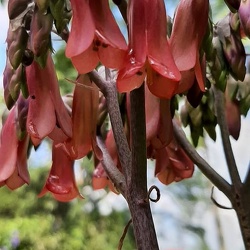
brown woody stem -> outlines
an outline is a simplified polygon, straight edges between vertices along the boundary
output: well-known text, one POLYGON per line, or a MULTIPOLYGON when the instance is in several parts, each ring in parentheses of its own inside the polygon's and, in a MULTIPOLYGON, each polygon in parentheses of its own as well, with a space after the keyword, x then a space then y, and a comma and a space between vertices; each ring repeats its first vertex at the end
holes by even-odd
POLYGON ((139 88, 134 90, 130 94, 130 98, 131 110, 130 108, 131 118, 130 124, 131 132, 131 140, 132 160, 132 164, 131 168, 129 172, 128 183, 128 188, 127 199, 128 203, 131 213, 133 224, 134 232, 138 250, 155 250, 159 249, 153 221, 149 203, 148 199, 147 184, 147 169, 146 146, 146 136, 145 113, 145 107, 144 84, 139 88))
POLYGON ((226 120, 225 110, 225 106, 224 93, 216 87, 214 85, 213 92, 214 90, 215 101, 217 120, 218 124, 220 128, 222 141, 227 164, 232 183, 235 188, 241 188, 242 184, 237 167, 231 145, 228 128, 226 120))
POLYGON ((97 143, 102 152, 103 156, 102 160, 101 161, 104 169, 107 174, 112 182, 113 182, 116 188, 120 191, 123 196, 125 196, 126 188, 125 183, 125 179, 121 172, 119 171, 117 167, 114 163, 102 139, 103 138, 97 137, 97 143))
POLYGON ((184 132, 180 126, 174 121, 173 120, 173 124, 175 137, 184 150, 190 158, 197 166, 206 177, 220 190, 227 196, 230 198, 232 196, 232 192, 231 185, 214 170, 197 152, 195 149, 187 139, 184 132))
POLYGON ((122 171, 125 177, 126 182, 127 182, 127 178, 129 175, 128 171, 132 163, 131 160, 132 159, 131 154, 127 140, 124 130, 120 111, 119 106, 117 92, 115 83, 111 81, 106 81, 100 77, 96 71, 93 71, 89 73, 90 77, 100 89, 104 95, 106 99, 108 113, 109 113, 111 123, 116 144, 118 152, 120 162, 122 167, 122 171))

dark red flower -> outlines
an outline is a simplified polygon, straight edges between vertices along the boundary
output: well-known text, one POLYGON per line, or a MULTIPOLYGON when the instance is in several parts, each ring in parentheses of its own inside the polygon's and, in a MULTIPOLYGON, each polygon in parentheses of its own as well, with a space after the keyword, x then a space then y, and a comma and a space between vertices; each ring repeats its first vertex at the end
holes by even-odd
POLYGON ((130 0, 128 10, 129 38, 129 50, 124 64, 118 75, 117 82, 118 91, 123 92, 127 92, 132 90, 141 86, 146 76, 149 90, 156 96, 169 99, 175 94, 180 92, 182 84, 186 86, 192 86, 194 74, 202 91, 204 91, 204 83, 201 71, 199 56, 199 49, 204 35, 205 35, 208 18, 209 1, 194 1, 196 0, 187 1, 181 0, 175 15, 172 33, 169 42, 166 35, 167 28, 165 6, 163 0, 148 1, 140 0, 130 0), (186 81, 181 81, 182 76, 186 81), (186 83, 187 77, 190 82, 186 83))
POLYGON ((97 0, 93 1, 83 0, 71 0, 71 2, 73 13, 72 26, 66 48, 66 56, 71 59, 73 64, 79 73, 84 74, 94 69, 97 65, 99 61, 108 68, 120 68, 124 59, 125 54, 127 47, 125 40, 114 18, 110 9, 108 0, 97 0))
POLYGON ((17 104, 11 110, 4 124, 1 132, 0 157, 0 186, 7 185, 11 189, 15 189, 27 183, 28 184, 30 179, 29 174, 27 168, 27 160, 29 140, 29 136, 27 135, 21 140, 18 139, 17 130, 17 104))
POLYGON ((163 0, 148 1, 140 0, 130 0, 128 8, 129 40, 129 50, 123 67, 119 72, 117 80, 117 87, 119 92, 127 92, 139 87, 140 87, 143 82, 146 75, 147 75, 147 83, 149 88, 153 94, 160 97, 171 98, 176 89, 181 78, 180 73, 174 61, 166 35, 167 27, 166 14, 164 2, 163 0))
POLYGON ((173 140, 167 147, 156 151, 155 153, 156 165, 155 170, 155 174, 160 181, 164 184, 168 185, 174 181, 180 181, 183 179, 190 178, 193 174, 194 169, 194 165, 193 163, 180 146, 173 140))

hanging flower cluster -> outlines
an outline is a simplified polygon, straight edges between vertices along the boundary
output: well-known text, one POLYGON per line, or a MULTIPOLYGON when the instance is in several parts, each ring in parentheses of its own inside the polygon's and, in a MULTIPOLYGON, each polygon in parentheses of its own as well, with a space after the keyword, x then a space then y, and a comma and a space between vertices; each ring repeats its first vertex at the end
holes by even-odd
MULTIPOLYGON (((121 94, 126 112, 122 115, 126 116, 123 130, 129 129, 129 92, 139 87, 145 82, 146 137, 148 158, 156 160, 155 175, 165 184, 191 177, 195 166, 173 137, 171 100, 175 95, 190 92, 194 87, 199 97, 205 91, 204 54, 201 47, 208 21, 209 0, 180 0, 172 23, 166 15, 164 0, 129 0, 127 12, 128 16, 128 45, 111 11, 108 0, 73 0, 60 2, 60 9, 54 1, 26 0, 19 4, 17 0, 10 0, 8 8, 10 23, 7 39, 7 59, 3 82, 5 99, 9 112, 2 128, 0 150, 0 186, 7 185, 10 189, 15 189, 30 181, 27 166, 27 160, 31 146, 38 146, 44 138, 49 138, 53 141, 52 154, 52 168, 39 197, 50 191, 58 201, 67 201, 80 196, 74 177, 74 160, 82 158, 93 151, 96 159, 96 166, 93 176, 93 188, 103 188, 107 185, 115 191, 101 163, 103 155, 96 142, 96 132, 107 116, 105 101, 99 90, 86 73, 92 71, 100 64, 117 71, 117 89, 121 94), (71 61, 78 73, 70 107, 65 104, 60 94, 58 81, 51 53, 51 33, 54 29, 67 42, 65 54, 71 61), (67 27, 72 14, 71 28, 69 34, 67 27)), ((104 137, 108 151, 114 163, 121 172, 121 168, 113 133, 110 129, 104 137)))

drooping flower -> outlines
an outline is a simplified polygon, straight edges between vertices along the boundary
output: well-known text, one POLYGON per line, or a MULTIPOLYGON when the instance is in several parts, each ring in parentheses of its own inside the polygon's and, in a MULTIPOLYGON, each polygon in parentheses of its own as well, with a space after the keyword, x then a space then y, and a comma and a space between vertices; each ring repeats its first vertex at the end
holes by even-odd
POLYGON ((161 98, 170 98, 175 94, 180 92, 183 82, 187 87, 193 84, 194 73, 198 81, 200 87, 204 92, 204 84, 199 59, 199 48, 207 26, 209 1, 196 1, 192 0, 188 1, 181 0, 177 9, 174 21, 172 33, 169 41, 167 40, 166 33, 167 28, 164 1, 160 0, 154 1, 130 0, 128 13, 129 31, 129 51, 124 66, 119 72, 117 83, 118 92, 127 92, 139 87, 142 83, 146 75, 147 77, 147 83, 150 90, 153 94, 161 98), (192 82, 187 84, 180 78, 188 78, 192 82))
POLYGON ((32 141, 34 145, 38 145, 43 138, 49 136, 57 142, 64 142, 67 138, 72 137, 72 125, 71 118, 64 104, 60 95, 59 89, 58 82, 55 71, 53 62, 50 53, 47 57, 47 62, 45 68, 41 68, 35 60, 30 66, 26 67, 27 83, 30 95, 29 99, 29 109, 27 121, 27 131, 31 137, 32 141))
POLYGON ((4 124, 1 132, 0 157, 0 186, 6 185, 8 187, 13 190, 18 188, 26 183, 28 184, 30 179, 27 167, 27 162, 29 142, 29 137, 27 134, 19 141, 17 133, 18 128, 17 121, 18 120, 17 115, 17 103, 11 110, 4 124))
POLYGON ((93 82, 92 83, 87 75, 80 75, 77 80, 75 87, 73 99, 72 115, 73 131, 73 135, 66 143, 66 149, 72 159, 77 159, 81 158, 85 156, 93 149, 95 150, 96 130, 97 117, 98 107, 99 93, 98 89, 93 82))
POLYGON ((38 196, 41 197, 47 193, 47 192, 51 192, 55 199, 62 202, 66 202, 78 197, 82 197, 79 192, 75 181, 74 170, 74 161, 70 159, 70 158, 63 148, 62 146, 57 147, 53 143, 52 154, 52 159, 53 163, 48 177, 46 182, 42 190, 38 196))
POLYGON ((194 164, 186 154, 182 148, 174 141, 176 140, 172 140, 172 142, 165 148, 158 150, 157 149, 155 153, 156 165, 155 170, 155 174, 160 181, 164 184, 168 185, 174 181, 181 181, 182 179, 189 178, 193 175, 194 168, 194 164))
POLYGON ((146 132, 147 146, 151 144, 153 148, 157 149, 162 148, 168 145, 172 139, 173 134, 172 121, 172 117, 170 107, 170 100, 162 99, 155 96, 148 90, 147 86, 145 86, 145 103, 146 125, 146 132))
POLYGON ((160 97, 171 98, 176 89, 181 78, 180 73, 174 61, 166 35, 167 27, 165 6, 163 0, 148 1, 140 0, 130 0, 128 8, 129 40, 129 50, 123 67, 119 72, 117 80, 117 87, 119 92, 127 92, 132 90, 141 86, 147 74, 147 83, 149 88, 153 94, 160 97), (157 87, 153 87, 154 84, 157 87))
POLYGON ((169 42, 174 59, 177 66, 180 71, 184 71, 192 69, 195 65, 197 61, 197 56, 199 53, 199 48, 201 44, 203 38, 205 34, 208 20, 209 2, 208 0, 181 0, 176 10, 172 31, 169 42))
POLYGON ((241 118, 240 105, 240 101, 235 98, 229 91, 230 91, 230 87, 227 87, 225 93, 225 108, 226 120, 229 132, 230 135, 236 140, 238 140, 240 134, 241 126, 241 118))
POLYGON ((114 18, 110 9, 108 0, 97 0, 93 1, 85 0, 71 0, 72 9, 73 13, 72 26, 66 48, 66 56, 71 59, 73 64, 79 73, 82 74, 86 73, 94 69, 97 65, 99 61, 108 68, 120 68, 124 59, 125 54, 127 47, 125 40, 114 18))
POLYGON ((176 64, 178 68, 181 72, 181 80, 175 94, 185 92, 192 87, 195 78, 201 91, 205 92, 205 78, 200 61, 203 61, 203 58, 200 58, 199 50, 204 36, 206 32, 207 23, 208 23, 209 4, 209 0, 202 1, 188 0, 190 1, 181 0, 176 10, 172 31, 169 42, 174 59, 176 64))

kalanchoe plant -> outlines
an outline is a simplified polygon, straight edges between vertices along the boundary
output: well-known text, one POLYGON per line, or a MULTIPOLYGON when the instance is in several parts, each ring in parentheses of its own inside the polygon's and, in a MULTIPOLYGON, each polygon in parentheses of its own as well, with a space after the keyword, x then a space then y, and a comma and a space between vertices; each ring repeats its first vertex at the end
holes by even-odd
POLYGON ((9 113, 4 121, 0 138, 0 185, 15 189, 30 182, 27 164, 30 148, 39 146, 46 137, 52 139, 52 167, 39 197, 49 192, 59 201, 66 202, 81 196, 74 176, 74 160, 92 156, 95 164, 92 179, 93 188, 98 189, 107 187, 115 193, 121 193, 127 201, 131 214, 134 232, 138 249, 149 250, 159 250, 149 203, 151 199, 147 184, 147 159, 155 159, 155 176, 166 185, 191 177, 196 164, 206 177, 228 197, 238 216, 246 249, 250 249, 250 207, 249 202, 250 170, 243 183, 240 178, 229 139, 230 135, 237 140, 240 134, 240 115, 246 115, 250 106, 249 75, 246 69, 246 50, 241 40, 244 35, 249 36, 249 1, 225 1, 233 12, 214 25, 210 12, 209 0, 180 0, 173 17, 167 17, 164 0, 127 0, 112 1, 117 5, 128 28, 128 44, 111 12, 109 0, 25 0, 19 1, 11 0, 7 3, 10 23, 6 41, 6 65, 3 76, 4 97, 9 113), (195 150, 205 130, 215 141, 217 123, 220 128, 226 158, 232 184, 230 184, 212 168, 195 150), (52 55, 52 31, 66 42, 65 55, 70 59, 78 74, 77 78, 68 80, 68 84, 74 84, 74 90, 67 99, 61 97, 58 81, 52 55), (189 126, 193 145, 186 138, 181 126, 189 126))

